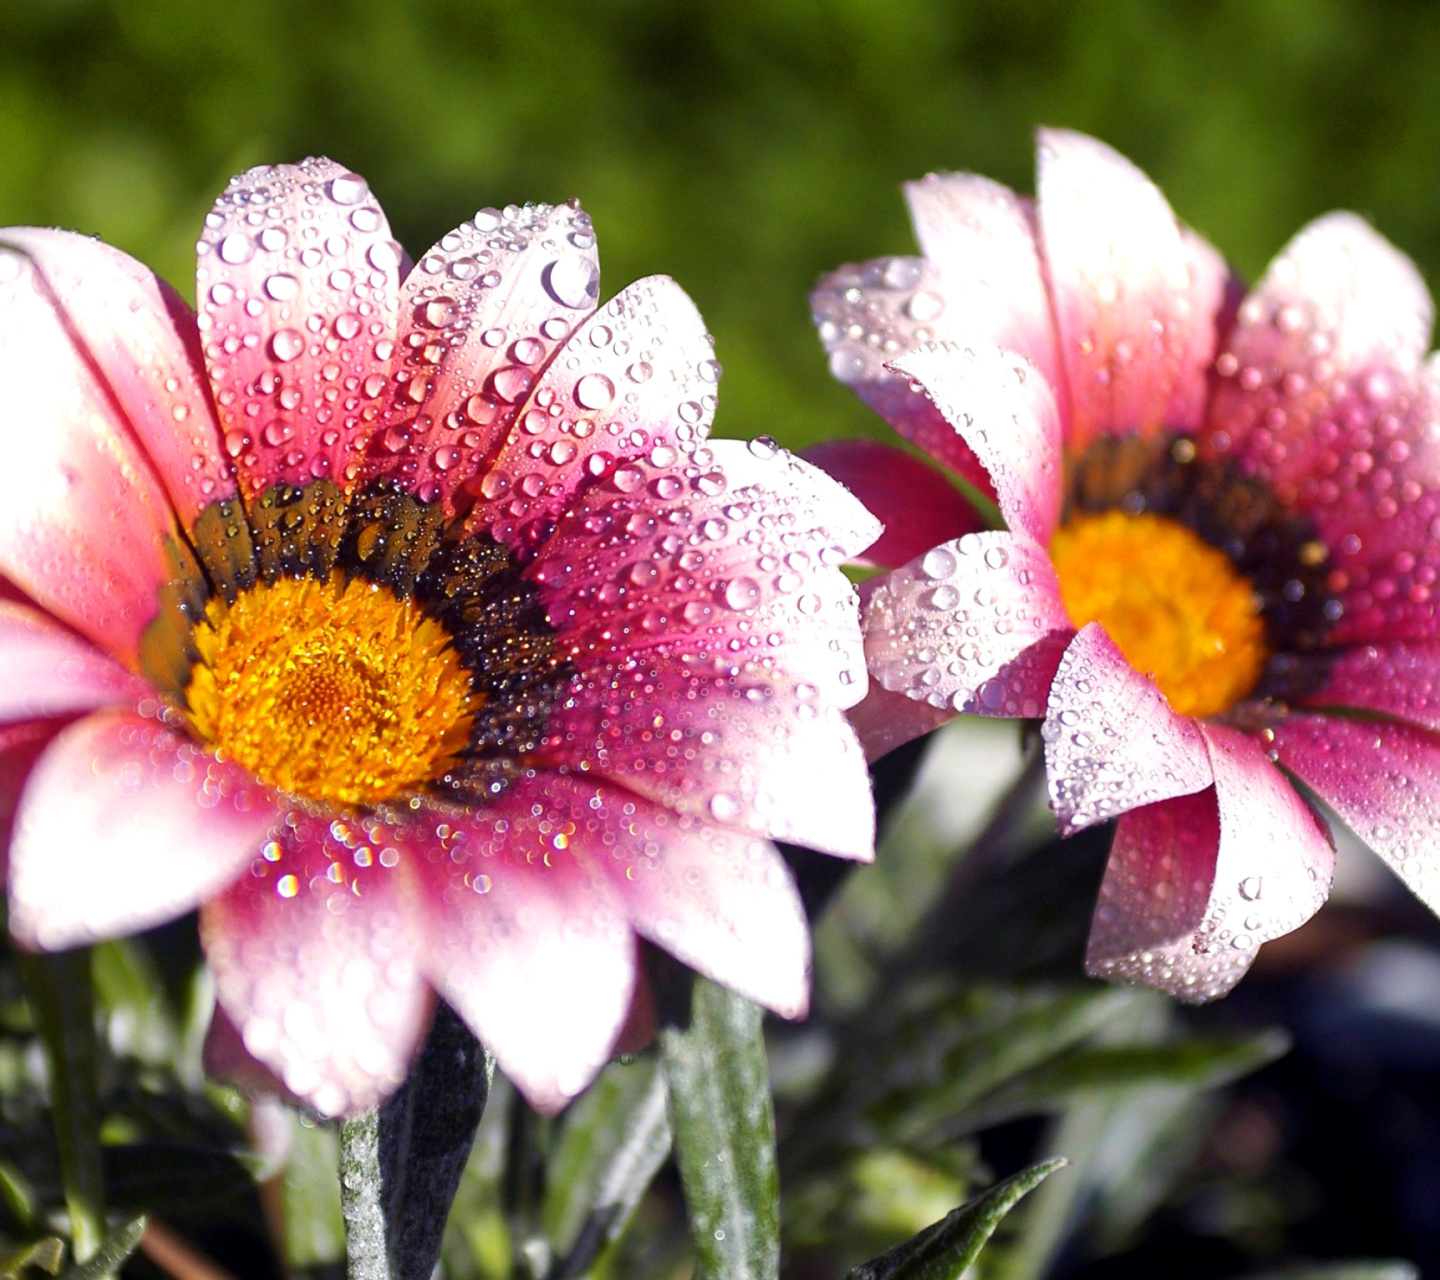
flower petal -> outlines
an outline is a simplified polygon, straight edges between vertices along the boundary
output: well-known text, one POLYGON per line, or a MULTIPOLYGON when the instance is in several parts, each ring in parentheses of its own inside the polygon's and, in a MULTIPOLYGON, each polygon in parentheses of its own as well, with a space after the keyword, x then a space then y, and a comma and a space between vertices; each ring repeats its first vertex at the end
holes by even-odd
POLYGON ((868 861, 873 856, 874 816, 863 751, 840 710, 817 699, 813 685, 754 665, 740 667, 706 659, 683 660, 653 652, 583 671, 569 700, 551 714, 550 735, 540 755, 558 767, 588 769, 673 810, 750 833, 786 840, 838 856, 868 861))
POLYGON ((990 492, 988 475, 968 446, 926 396, 912 389, 908 378, 892 370, 890 362, 939 338, 950 338, 954 315, 947 314, 939 268, 925 259, 889 258, 843 268, 821 280, 811 295, 812 312, 835 379, 850 386, 862 400, 911 443, 985 493, 990 492))
POLYGON ((251 506, 267 487, 280 483, 302 487, 325 477, 346 488, 359 471, 358 447, 372 428, 376 398, 384 391, 396 331, 401 253, 364 180, 327 159, 310 159, 298 164, 260 167, 234 177, 209 214, 198 246, 197 293, 203 350, 217 402, 225 449, 240 476, 242 497, 251 506))
POLYGON ((864 749, 867 761, 872 762, 913 740, 930 732, 954 718, 957 713, 947 708, 938 708, 900 693, 893 693, 872 680, 864 698, 846 713, 864 749))
POLYGON ((1341 212, 1323 216, 1304 227, 1276 258, 1241 307, 1215 364, 1218 376, 1203 445, 1205 451, 1235 459, 1247 471, 1280 488, 1297 483, 1322 463, 1327 452, 1353 444, 1344 437, 1361 424, 1330 419, 1336 381, 1374 373, 1414 375, 1429 344, 1433 313, 1432 301, 1414 264, 1359 217, 1341 212))
POLYGON ((825 699, 846 707, 862 695, 867 681, 855 593, 838 565, 874 540, 880 526, 850 494, 821 471, 766 442, 714 441, 687 461, 661 467, 639 460, 582 492, 528 572, 543 588, 548 615, 576 661, 586 664, 655 648, 673 654, 724 653, 730 661, 757 661, 821 687, 825 699))
POLYGON ((65 722, 57 720, 36 720, 0 724, 0 873, 8 876, 9 852, 15 817, 26 780, 36 761, 65 722))
POLYGON ((1050 797, 1062 834, 1068 835, 1132 809, 1211 787, 1214 777, 1203 737, 1194 720, 1174 712, 1152 680, 1133 669, 1099 623, 1085 626, 1069 645, 1051 686, 1043 732, 1050 797))
POLYGON ((30 228, 10 228, 0 231, 0 241, 29 257, 84 355, 98 373, 159 474, 172 505, 188 529, 207 505, 236 496, 235 481, 222 451, 213 403, 204 375, 194 314, 177 293, 137 260, 101 242, 66 231, 30 228))
POLYGON ((1033 717, 1042 714, 1058 654, 1041 662, 1020 661, 1032 648, 1054 649, 1047 641, 1053 636, 1067 640, 1073 632, 1047 552, 1027 537, 987 531, 942 544, 877 581, 865 615, 866 651, 872 677, 887 689, 943 708, 980 714, 1033 717))
POLYGON ((149 692, 148 686, 103 656, 99 651, 35 610, 0 599, 0 664, 6 675, 0 686, 0 723, 86 711, 102 706, 136 702, 149 692))
POLYGON ((804 449, 802 456, 845 486, 882 523, 885 532, 861 554, 851 558, 857 564, 895 568, 934 546, 984 528, 980 516, 957 488, 937 470, 893 446, 865 439, 847 439, 822 442, 804 449))
POLYGON ((621 904, 603 873, 583 856, 585 848, 597 848, 606 831, 603 819, 577 805, 576 784, 545 774, 515 783, 493 806, 451 822, 443 854, 423 869, 429 930, 424 961, 432 981, 493 1052, 507 1075, 538 1109, 556 1111, 585 1087, 608 1058, 629 1011, 635 979, 635 947, 621 904))
POLYGON ((486 529, 499 541, 514 545, 525 525, 534 525, 536 541, 549 532, 548 523, 561 514, 581 482, 611 473, 618 463, 652 454, 663 464, 705 440, 713 417, 720 367, 698 311, 679 285, 665 276, 654 276, 632 283, 578 328, 539 376, 520 407, 516 426, 477 486, 482 500, 467 523, 468 530, 486 529))
POLYGON ((390 833, 381 822, 341 824, 292 813, 253 870, 201 908, 201 938, 221 1006, 240 1029, 245 1049, 279 1076, 285 1087, 324 1115, 339 1116, 371 1106, 399 1085, 427 1027, 434 999, 418 968, 418 958, 430 941, 424 934, 410 880, 416 872, 390 841, 390 833))
POLYGON ((238 767, 215 760, 177 732, 136 715, 112 711, 95 713, 60 732, 29 774, 16 818, 10 861, 10 933, 21 946, 47 950, 62 949, 149 927, 180 915, 236 878, 253 857, 277 818, 270 795, 238 767))
POLYGON ((402 284, 396 377, 366 465, 367 477, 390 479, 426 501, 440 500, 453 516, 456 490, 472 479, 510 431, 526 392, 561 343, 596 309, 600 270, 589 218, 575 203, 486 209, 445 236, 423 256, 402 284))
POLYGON ((1363 709, 1398 718, 1432 730, 1440 730, 1440 642, 1416 642, 1358 646, 1345 652, 1317 654, 1314 665, 1323 673, 1321 686, 1303 699, 1303 705, 1321 712, 1324 708, 1363 709))
POLYGON ((1421 365, 1434 310, 1422 281, 1409 260, 1353 214, 1332 214, 1309 225, 1288 245, 1244 304, 1216 363, 1217 381, 1201 453, 1226 460, 1271 489, 1279 501, 1310 519, 1330 557, 1331 583, 1344 609, 1333 643, 1424 637, 1437 634, 1431 587, 1440 558, 1431 529, 1440 512, 1440 379, 1421 365))
POLYGON ((940 269, 940 291, 946 301, 948 338, 962 345, 994 345, 1022 354, 1053 388, 1060 385, 1054 324, 1035 235, 1031 203, 1001 184, 974 174, 932 174, 904 186, 912 224, 925 257, 940 269))
POLYGON ((1088 137, 1063 130, 1043 130, 1039 133, 1037 191, 1040 237, 1050 284, 1071 410, 1067 446, 1078 452, 1099 435, 1150 434, 1197 425, 1168 419, 1177 406, 1198 404, 1198 392, 1215 346, 1215 312, 1222 301, 1207 261, 1193 255, 1164 196, 1139 169, 1106 145, 1088 137))
POLYGON ((1435 854, 1440 837, 1440 738, 1412 725, 1292 714, 1274 728, 1274 745, 1279 761, 1313 789, 1363 841, 1371 847, 1430 910, 1440 912, 1440 861, 1435 854))
POLYGON ((787 1018, 802 1018, 808 1009, 809 931, 800 897, 783 858, 771 843, 611 791, 588 789, 604 806, 594 814, 600 827, 623 833, 610 847, 588 844, 580 849, 604 869, 636 931, 708 977, 787 1018))
POLYGON ((1333 851, 1326 830, 1252 739, 1222 726, 1202 725, 1215 776, 1215 787, 1131 812, 1120 819, 1087 950, 1086 969, 1094 975, 1143 982, 1189 1002, 1208 1001, 1228 992, 1248 968, 1260 944, 1291 931, 1311 916, 1327 896, 1333 871, 1333 851))
POLYGON ((165 540, 175 533, 168 498, 108 391, 74 343, 53 294, 28 257, 0 244, 0 319, 6 334, 0 349, 0 381, 6 388, 7 400, 0 440, 7 463, 0 473, 0 571, 33 599, 129 666, 137 662, 142 633, 157 613, 159 591, 174 575, 165 540))
POLYGON ((974 452, 989 476, 1002 514, 1011 530, 1027 534, 1042 544, 1047 544, 1059 520, 1062 484, 1060 416, 1051 386, 1025 358, 994 348, 969 349, 937 344, 906 354, 891 366, 922 386, 944 416, 974 452))

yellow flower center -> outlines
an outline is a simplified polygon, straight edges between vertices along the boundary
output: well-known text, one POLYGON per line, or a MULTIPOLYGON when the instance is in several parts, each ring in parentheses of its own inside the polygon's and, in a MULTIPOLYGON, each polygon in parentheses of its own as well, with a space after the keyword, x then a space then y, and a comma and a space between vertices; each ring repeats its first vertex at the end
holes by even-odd
POLYGON ((1265 625, 1253 585, 1225 554, 1176 521, 1161 516, 1113 511, 1073 516, 1053 537, 1051 551, 1065 605, 1076 627, 1099 621, 1134 668, 1151 675, 1176 711, 1200 717, 1228 710, 1256 686, 1269 656, 1265 625))
POLYGON ((478 698, 444 628, 408 599, 400 599, 387 588, 336 573, 327 580, 288 578, 243 589, 232 604, 214 597, 192 630, 198 654, 185 695, 195 732, 268 785, 300 797, 352 805, 377 804, 443 775, 467 743, 478 698))

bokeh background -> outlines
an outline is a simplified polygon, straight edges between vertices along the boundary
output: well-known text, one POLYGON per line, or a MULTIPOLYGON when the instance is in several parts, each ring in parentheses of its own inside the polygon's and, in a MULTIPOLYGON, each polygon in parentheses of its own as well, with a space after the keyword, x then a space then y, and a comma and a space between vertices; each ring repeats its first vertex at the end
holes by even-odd
MULTIPOLYGON (((56 224, 96 234, 146 261, 190 297, 194 238, 211 200, 232 173, 254 164, 326 153, 366 175, 414 255, 480 206, 580 197, 601 238, 604 296, 652 271, 675 275, 700 304, 725 369, 717 428, 726 434, 770 433, 792 448, 831 435, 879 434, 881 425, 830 379, 808 319, 807 290, 838 263, 912 249, 898 184, 932 169, 971 169, 1029 189, 1034 125, 1059 124, 1101 135, 1154 176, 1178 210, 1252 278, 1301 223, 1335 206, 1361 211, 1440 283, 1440 6, 1385 0, 1270 0, 945 3, 941 0, 764 0, 750 4, 668 0, 435 0, 403 4, 380 0, 0 0, 0 223, 56 224)), ((1232 1093, 1179 1189, 1123 1260, 1077 1246, 1060 1269, 1082 1276, 1222 1276, 1271 1256, 1393 1254, 1440 1265, 1440 927, 1398 892, 1359 885, 1265 963, 1209 1023, 1288 1027, 1297 1050, 1232 1093)))
POLYGON ((806 294, 818 275, 841 262, 911 249, 898 184, 932 169, 972 169, 1029 189, 1035 124, 1072 126, 1104 137, 1153 175, 1179 210, 1252 278, 1301 222, 1334 206, 1365 212, 1435 279, 1440 256, 1440 7, 1397 0, 1108 0, 1104 3, 913 0, 567 0, 351 0, 5 0, 0 5, 0 223, 50 223, 92 232, 148 261, 189 296, 195 234, 210 201, 232 173, 254 164, 327 153, 368 176, 400 238, 415 255, 479 206, 580 196, 598 227, 606 296, 643 273, 668 272, 693 294, 712 329, 726 373, 718 428, 730 434, 770 433, 789 445, 876 427, 828 377, 807 320, 806 294))

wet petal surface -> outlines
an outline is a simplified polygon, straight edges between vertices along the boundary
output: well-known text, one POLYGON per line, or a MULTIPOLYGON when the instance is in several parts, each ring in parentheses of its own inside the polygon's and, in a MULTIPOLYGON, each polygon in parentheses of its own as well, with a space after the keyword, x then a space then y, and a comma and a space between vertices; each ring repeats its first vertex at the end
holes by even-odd
POLYGON ((871 595, 865 618, 867 656, 873 678, 886 688, 938 707, 981 714, 1040 716, 1059 654, 1037 664, 1021 661, 1026 653, 1055 635, 1066 640, 1073 633, 1046 550, 1028 538, 988 531, 937 546, 884 578, 871 595))
POLYGON ((1173 711, 1153 681, 1133 669, 1099 623, 1085 626, 1069 645, 1050 690, 1043 733, 1051 804, 1063 834, 1069 834, 1130 810, 1210 787, 1214 777, 1203 737, 1194 721, 1173 711))
POLYGON ((540 205, 482 210, 431 247, 402 283, 394 375, 366 468, 368 477, 391 479, 426 502, 440 500, 453 515, 457 491, 475 478, 512 428, 526 394, 559 347, 596 309, 600 272, 595 237, 588 216, 576 205, 540 205))
POLYGON ((0 599, 0 666, 6 674, 0 686, 0 723, 84 711, 111 704, 136 703, 148 693, 148 687, 91 646, 35 610, 0 599))
POLYGON ((416 964, 427 944, 410 880, 414 873, 380 821, 328 822, 292 812, 242 877, 201 909, 201 937, 221 1005, 241 1031, 245 1049, 279 1076, 286 1087, 324 1115, 342 1115, 370 1106, 398 1086, 428 1024, 434 999, 416 964))
POLYGON ((331 479, 344 489, 359 475, 359 446, 373 429, 394 351, 402 255, 365 181, 332 161, 312 158, 299 164, 258 167, 234 178, 207 217, 199 245, 196 284, 202 346, 218 408, 225 451, 242 479, 242 496, 249 504, 267 487, 280 482, 302 487, 317 479, 331 479))
POLYGON ((154 926, 191 909, 235 879, 255 855, 276 818, 272 797, 237 767, 216 761, 186 738, 151 720, 120 712, 98 712, 64 730, 54 739, 28 776, 16 818, 10 865, 10 931, 22 946, 50 950, 72 947, 154 926))

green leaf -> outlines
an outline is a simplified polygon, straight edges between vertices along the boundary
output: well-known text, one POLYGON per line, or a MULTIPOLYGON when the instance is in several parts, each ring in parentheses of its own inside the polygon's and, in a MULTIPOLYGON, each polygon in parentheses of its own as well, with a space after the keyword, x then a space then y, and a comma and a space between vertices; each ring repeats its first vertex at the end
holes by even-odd
POLYGON ((290 1114, 292 1139, 290 1153, 284 1168, 282 1187, 284 1260, 289 1270, 297 1273, 333 1265, 345 1257, 345 1237, 338 1174, 338 1142, 333 1128, 290 1114))
POLYGON ((980 1196, 969 1201, 910 1240, 848 1272, 846 1280, 958 1280, 973 1263, 1005 1215, 1024 1196, 1056 1170, 1068 1163, 1061 1157, 1032 1166, 999 1183, 980 1196))
POLYGON ((30 1268, 37 1267, 55 1276, 63 1263, 65 1248, 63 1240, 54 1236, 43 1238, 25 1245, 11 1248, 0 1254, 0 1279, 11 1280, 30 1268))
POLYGON ((779 1205, 773 1117, 760 1010, 748 1001, 704 979, 693 980, 667 965, 657 985, 666 1019, 659 1038, 669 1091, 670 1117, 693 1244, 699 1260, 698 1275, 708 1280, 776 1280, 779 1255, 779 1205))
POLYGON ((104 1238, 95 1252, 90 1258, 68 1269, 60 1280, 106 1280, 118 1270, 138 1247, 146 1226, 145 1216, 140 1216, 119 1227, 104 1238))
POLYGON ((101 1247, 105 1226, 99 1133, 100 1119, 96 1074, 98 1057, 94 1019, 94 1004, 89 951, 83 950, 19 955, 29 1005, 44 1047, 50 1085, 51 1114, 58 1148, 65 1199, 70 1214, 73 1248, 77 1259, 86 1260, 101 1247))
POLYGON ((666 1107, 666 1078, 652 1063, 611 1066, 565 1117, 565 1127, 550 1169, 543 1218, 548 1236, 561 1260, 549 1273, 547 1280, 571 1280, 587 1273, 600 1254, 621 1236, 639 1202, 671 1150, 672 1138, 666 1107))
POLYGON ((1158 1086, 1181 1087, 1196 1091, 1221 1087, 1270 1063, 1289 1049, 1289 1039, 1283 1032, 1269 1031, 1246 1037, 1193 1037, 1161 1044, 1085 1047, 1043 1064, 976 1101, 963 1115, 947 1120, 937 1117, 937 1129, 948 1135, 969 1132, 1019 1116, 1059 1110, 1079 1099, 1113 1095, 1158 1086))
POLYGON ((376 1109, 350 1121, 342 1128, 341 1185, 350 1275, 357 1280, 429 1280, 439 1258, 444 1227, 487 1101, 493 1060, 457 1014, 442 1002, 419 1054, 400 1089, 376 1109))

